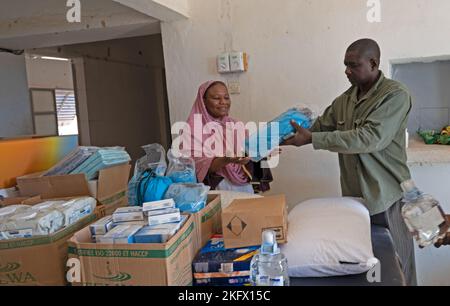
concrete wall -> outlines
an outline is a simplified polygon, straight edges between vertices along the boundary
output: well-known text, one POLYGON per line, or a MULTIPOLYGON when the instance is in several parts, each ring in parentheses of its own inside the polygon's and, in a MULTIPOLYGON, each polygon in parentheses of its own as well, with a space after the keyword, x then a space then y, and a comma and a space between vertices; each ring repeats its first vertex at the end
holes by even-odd
POLYGON ((72 66, 70 61, 60 61, 37 58, 33 60, 32 56, 27 56, 26 61, 27 69, 28 83, 30 88, 40 88, 63 89, 74 89, 73 82, 72 66))
POLYGON ((440 130, 450 123, 450 88, 448 85, 450 77, 450 61, 437 61, 430 63, 419 63, 399 64, 393 66, 393 77, 408 86, 415 98, 415 105, 411 113, 408 128, 410 132, 414 133, 420 129, 425 130, 435 129, 440 130))
POLYGON ((158 20, 135 10, 110 0, 81 1, 81 22, 70 23, 67 19, 67 14, 70 8, 66 6, 67 1, 55 0, 41 0, 37 1, 21 0, 14 1, 0 1, 0 46, 13 49, 38 48, 71 44, 101 41, 159 33, 159 27, 158 20))
POLYGON ((167 146, 169 141, 168 112, 164 87, 164 65, 161 35, 155 35, 92 43, 65 46, 58 48, 42 49, 33 51, 42 54, 74 58, 77 94, 80 119, 80 142, 84 145, 111 146, 119 145, 125 146, 133 159, 142 156, 143 152, 140 147, 147 144, 157 142, 167 146))
POLYGON ((28 89, 25 59, 25 55, 14 55, 7 53, 0 53, 0 138, 7 137, 14 137, 33 134, 33 125, 31 112, 30 97, 28 89))
MULTIPOLYGON (((369 23, 366 18, 368 9, 366 0, 285 0, 273 1, 251 0, 191 0, 190 5, 190 20, 161 24, 167 75, 171 122, 185 120, 194 101, 199 84, 210 79, 240 80, 241 94, 232 96, 232 116, 245 121, 268 121, 294 104, 305 103, 321 111, 350 86, 344 74, 343 56, 347 47, 354 40, 364 37, 375 38, 380 44, 383 51, 381 68, 390 76, 390 60, 427 57, 450 54, 450 44, 444 43, 442 33, 450 32, 450 23, 447 13, 450 9, 450 2, 445 0, 408 0, 382 1, 381 23, 369 23), (241 75, 219 76, 215 67, 216 56, 222 52, 232 50, 249 52, 249 71, 241 75)), ((279 166, 274 172, 275 181, 272 187, 272 193, 286 193, 290 207, 309 198, 340 195, 339 173, 336 155, 328 152, 313 152, 311 147, 299 149, 285 149, 279 166)), ((436 184, 442 184, 440 179, 432 178, 436 184)))

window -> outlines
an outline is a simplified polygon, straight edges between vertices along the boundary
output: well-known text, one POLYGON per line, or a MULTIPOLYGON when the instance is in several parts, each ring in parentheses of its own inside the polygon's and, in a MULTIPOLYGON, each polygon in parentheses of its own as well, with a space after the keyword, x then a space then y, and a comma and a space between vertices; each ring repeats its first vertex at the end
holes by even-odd
POLYGON ((55 90, 56 105, 58 126, 59 136, 74 135, 78 135, 78 123, 76 109, 75 99, 75 95, 73 90, 55 90))
POLYGON ((31 89, 32 108, 33 112, 34 134, 40 136, 57 136, 78 135, 78 126, 74 90, 31 89))
POLYGON ((393 72, 393 79, 400 81, 410 89, 414 101, 413 108, 409 117, 408 129, 412 134, 420 130, 436 130, 440 131, 443 127, 450 124, 450 88, 448 85, 450 78, 450 61, 434 61, 432 62, 415 62, 403 64, 394 64, 392 68, 393 72))

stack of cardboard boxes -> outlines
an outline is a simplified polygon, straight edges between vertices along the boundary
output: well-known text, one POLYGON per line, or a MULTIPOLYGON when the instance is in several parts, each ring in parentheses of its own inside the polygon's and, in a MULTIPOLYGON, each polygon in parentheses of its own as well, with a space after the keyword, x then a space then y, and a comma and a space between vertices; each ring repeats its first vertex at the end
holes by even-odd
MULTIPOLYGON (((15 204, 36 204, 49 199, 69 198, 85 196, 96 197, 98 204, 95 215, 89 216, 55 234, 44 237, 6 241, 0 241, 0 285, 66 285, 67 259, 70 258, 74 268, 69 271, 74 285, 147 285, 158 286, 175 285, 182 286, 205 283, 204 274, 200 282, 193 275, 193 265, 199 262, 200 251, 214 235, 221 233, 225 249, 250 248, 253 253, 261 243, 261 232, 266 229, 274 229, 277 233, 278 243, 285 243, 287 235, 287 209, 284 196, 265 197, 256 199, 236 200, 222 212, 220 195, 209 195, 205 208, 197 213, 189 215, 179 230, 167 241, 162 243, 102 244, 94 243, 89 225, 96 220, 111 214, 119 208, 127 206, 127 188, 130 170, 130 165, 126 164, 101 170, 98 180, 87 182, 84 174, 42 177, 37 174, 29 175, 16 179, 22 198, 5 199, 0 205, 5 206, 15 204)), ((223 263, 217 262, 217 266, 229 267, 223 270, 233 276, 233 266, 226 259, 223 263)), ((209 284, 216 282, 223 284, 221 280, 212 280, 209 284)), ((250 255, 243 260, 247 262, 251 259, 250 255)))
POLYGON ((222 229, 223 235, 215 235, 194 259, 193 263, 194 279, 194 285, 203 286, 219 285, 242 286, 250 285, 250 265, 252 257, 258 252, 261 242, 261 238, 263 230, 274 230, 277 235, 277 240, 279 244, 287 242, 287 208, 284 196, 274 196, 252 199, 235 200, 222 212, 222 229))
POLYGON ((93 242, 91 230, 87 227, 76 233, 69 241, 69 257, 76 259, 81 263, 81 277, 80 282, 74 285, 149 286, 185 286, 192 285, 192 262, 194 257, 200 249, 216 232, 220 230, 221 204, 219 195, 210 195, 206 207, 197 213, 188 215, 187 220, 174 236, 164 243, 139 243, 107 244, 97 244, 93 242))
POLYGON ((84 174, 55 176, 47 176, 43 177, 38 173, 17 178, 17 184, 21 197, 2 200, 0 206, 6 206, 18 204, 34 205, 51 199, 67 199, 87 196, 91 196, 97 199, 97 207, 95 213, 84 218, 78 222, 51 235, 31 238, 0 241, 0 285, 43 285, 62 286, 67 285, 66 274, 67 269, 68 247, 67 241, 74 233, 119 207, 128 205, 126 194, 130 170, 129 163, 101 170, 97 180, 87 181, 84 174))

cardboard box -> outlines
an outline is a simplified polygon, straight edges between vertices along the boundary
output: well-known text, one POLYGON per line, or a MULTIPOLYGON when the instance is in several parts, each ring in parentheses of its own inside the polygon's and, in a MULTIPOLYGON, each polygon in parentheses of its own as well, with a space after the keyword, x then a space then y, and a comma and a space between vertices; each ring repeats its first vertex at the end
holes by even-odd
POLYGON ((21 197, 7 198, 3 200, 0 201, 0 206, 5 207, 11 205, 21 205, 19 204, 28 205, 33 205, 42 202, 42 200, 40 196, 36 196, 34 197, 21 197))
POLYGON ((61 198, 83 196, 91 196, 97 199, 99 203, 103 204, 106 209, 106 214, 111 214, 119 207, 127 206, 128 202, 127 195, 128 183, 131 166, 128 164, 124 164, 104 169, 100 171, 98 180, 87 182, 84 174, 41 177, 41 173, 37 173, 24 176, 17 178, 17 184, 22 197, 30 197, 39 195, 43 199, 61 198))
POLYGON ((75 234, 69 241, 69 257, 78 258, 81 264, 81 284, 74 285, 97 286, 185 286, 192 284, 192 269, 191 265, 194 255, 193 243, 196 235, 193 217, 191 215, 183 226, 167 243, 159 244, 125 244, 113 245, 92 243, 92 237, 88 226, 75 234))
POLYGON ((221 199, 220 195, 213 195, 209 194, 206 207, 200 211, 192 215, 195 224, 196 236, 196 241, 194 241, 194 249, 196 254, 204 246, 205 246, 214 234, 222 233, 222 227, 221 216, 222 214, 221 199))
POLYGON ((286 200, 284 195, 278 195, 252 199, 243 199, 235 200, 222 212, 222 225, 225 247, 228 248, 236 248, 261 245, 261 241, 262 231, 269 229, 274 230, 277 234, 277 240, 279 244, 287 242, 287 209, 286 200))
POLYGON ((96 219, 96 215, 92 214, 52 235, 25 239, 4 240, 0 242, 0 285, 7 286, 62 286, 66 285, 66 266, 68 254, 67 249, 67 241, 74 233, 92 222, 96 219))

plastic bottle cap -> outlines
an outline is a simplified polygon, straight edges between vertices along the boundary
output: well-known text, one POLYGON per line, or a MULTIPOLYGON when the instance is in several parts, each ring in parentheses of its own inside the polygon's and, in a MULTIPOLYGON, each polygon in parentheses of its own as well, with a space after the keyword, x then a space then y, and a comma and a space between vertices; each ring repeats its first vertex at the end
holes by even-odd
POLYGON ((415 188, 416 190, 416 186, 413 180, 408 180, 406 181, 402 183, 401 182, 401 187, 403 192, 409 192, 414 190, 415 188))
POLYGON ((265 254, 272 255, 279 254, 279 250, 278 245, 276 239, 276 233, 273 231, 267 230, 262 233, 262 239, 261 254, 265 254))
POLYGON ((263 242, 264 244, 268 244, 273 245, 274 243, 274 238, 272 232, 268 231, 264 231, 263 234, 263 242))

